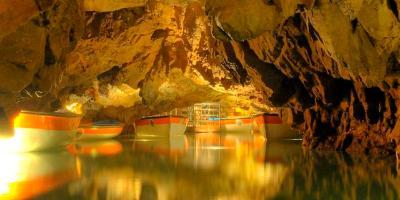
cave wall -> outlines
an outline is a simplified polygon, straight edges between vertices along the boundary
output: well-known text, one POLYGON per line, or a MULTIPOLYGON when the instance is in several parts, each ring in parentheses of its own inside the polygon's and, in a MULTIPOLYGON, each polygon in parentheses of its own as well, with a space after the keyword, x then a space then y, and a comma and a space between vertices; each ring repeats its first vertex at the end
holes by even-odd
MULTIPOLYGON (((315 148, 331 149, 366 152, 384 149, 388 152, 392 152, 397 141, 398 129, 397 120, 398 116, 397 107, 398 103, 397 92, 397 72, 399 44, 399 24, 397 2, 393 1, 322 1, 298 2, 296 10, 289 17, 282 19, 278 26, 273 20, 268 25, 275 27, 272 31, 266 31, 256 35, 248 35, 248 31, 257 33, 258 26, 267 26, 260 23, 248 24, 244 32, 236 31, 241 29, 229 20, 219 21, 214 27, 221 39, 225 39, 233 46, 237 58, 248 71, 255 71, 249 75, 254 79, 261 79, 259 88, 267 87, 272 89, 274 93, 270 99, 274 105, 290 105, 293 115, 293 125, 300 129, 304 132, 303 144, 315 148), (274 77, 284 77, 270 82, 266 81, 271 76, 265 74, 270 74, 274 77), (286 91, 280 95, 281 90, 286 91)), ((221 10, 211 16, 211 21, 217 16, 225 15, 234 16, 240 13, 241 7, 236 10, 221 10)), ((273 0, 269 6, 279 6, 278 2, 273 0)))
POLYGON ((158 1, 154 0, 102 1, 53 0, 49 1, 11 1, 0 5, 0 81, 0 106, 6 114, 21 109, 53 110, 58 109, 71 99, 71 95, 90 99, 97 109, 92 114, 98 117, 115 118, 129 123, 140 115, 166 111, 178 107, 204 101, 229 101, 240 93, 243 103, 287 107, 290 115, 288 123, 304 133, 303 145, 314 148, 356 151, 368 153, 382 150, 393 152, 398 143, 400 125, 397 108, 400 104, 398 95, 399 53, 399 1, 393 0, 378 1, 358 0, 296 0, 292 1, 274 0, 186 0, 158 1), (98 99, 111 99, 111 91, 119 91, 135 101, 126 106, 108 101, 107 105, 98 99))

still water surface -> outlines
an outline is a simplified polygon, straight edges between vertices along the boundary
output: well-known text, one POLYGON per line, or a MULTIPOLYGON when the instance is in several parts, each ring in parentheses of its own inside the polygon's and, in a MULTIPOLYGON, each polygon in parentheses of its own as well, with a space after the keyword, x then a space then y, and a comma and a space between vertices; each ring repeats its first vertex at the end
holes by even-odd
POLYGON ((113 140, 81 142, 64 150, 57 150, 49 152, 17 154, 6 153, 0 154, 0 199, 147 199, 304 199, 399 199, 400 179, 397 175, 395 158, 380 159, 366 156, 354 156, 333 152, 313 152, 302 149, 299 141, 268 142, 261 136, 238 134, 198 134, 193 136, 177 136, 173 138, 161 138, 151 137, 126 140, 113 140))

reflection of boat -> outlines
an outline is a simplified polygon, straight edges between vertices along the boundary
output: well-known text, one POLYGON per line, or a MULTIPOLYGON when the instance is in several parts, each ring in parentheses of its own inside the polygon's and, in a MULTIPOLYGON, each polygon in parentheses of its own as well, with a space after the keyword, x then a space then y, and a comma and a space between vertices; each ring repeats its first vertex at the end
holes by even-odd
POLYGON ((66 145, 73 140, 80 122, 81 116, 70 113, 52 113, 38 112, 22 111, 15 117, 13 125, 14 131, 14 135, 6 141, 7 140, 2 140, 5 144, 4 148, 8 148, 5 150, 18 151, 32 151, 66 145))
POLYGON ((24 154, 12 153, 8 154, 4 153, 0 154, 0 158, 4 164, 0 166, 0 199, 31 199, 48 192, 72 180, 78 176, 75 166, 74 158, 66 152, 58 152, 56 153, 22 153, 24 154))
POLYGON ((108 139, 110 140, 96 140, 84 141, 80 141, 75 144, 70 144, 67 148, 69 152, 75 155, 77 154, 82 155, 100 155, 109 156, 116 155, 122 152, 123 148, 121 143, 115 140, 108 139))
POLYGON ((159 116, 155 117, 148 117, 140 119, 135 121, 135 125, 136 135, 140 136, 141 135, 167 136, 172 135, 177 135, 184 134, 187 126, 188 120, 186 117, 176 116, 159 116))
POLYGON ((266 136, 268 140, 269 139, 280 139, 291 138, 295 138, 299 137, 296 131, 292 130, 287 124, 283 123, 282 119, 280 118, 278 114, 270 113, 262 113, 264 114, 256 115, 254 118, 255 121, 261 134, 266 136))
POLYGON ((82 125, 79 129, 80 137, 79 135, 79 140, 96 139, 107 139, 115 137, 121 134, 121 133, 123 129, 123 125, 117 122, 108 122, 104 123, 100 122, 95 122, 97 123, 82 125))
POLYGON ((137 140, 135 143, 135 148, 141 151, 146 152, 151 152, 159 155, 166 156, 177 156, 182 155, 188 150, 189 146, 188 141, 185 135, 181 134, 183 135, 172 135, 169 137, 164 137, 156 139, 152 139, 145 136, 144 137, 140 136, 136 138, 137 140))

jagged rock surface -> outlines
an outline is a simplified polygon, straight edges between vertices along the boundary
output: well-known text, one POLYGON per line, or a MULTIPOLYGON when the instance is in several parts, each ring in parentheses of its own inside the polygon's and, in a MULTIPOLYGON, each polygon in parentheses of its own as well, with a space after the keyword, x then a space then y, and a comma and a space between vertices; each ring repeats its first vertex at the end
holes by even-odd
POLYGON ((40 1, 21 3, 15 2, 0 5, 0 81, 0 105, 6 113, 16 107, 55 110, 70 99, 71 94, 93 98, 96 105, 101 107, 94 113, 99 117, 116 118, 129 123, 139 115, 165 111, 173 108, 207 100, 227 101, 228 91, 239 91, 242 83, 247 88, 256 88, 243 93, 243 98, 254 99, 256 103, 289 107, 290 123, 304 133, 304 145, 315 148, 319 148, 365 152, 375 152, 382 149, 392 153, 400 141, 399 100, 399 54, 400 30, 399 15, 400 3, 394 0, 382 1, 352 0, 298 0, 294 1, 272 0, 223 0, 185 1, 181 0, 159 1, 152 0, 108 1, 95 1, 55 0, 50 2, 40 1), (96 99, 105 98, 112 91, 121 91, 121 83, 130 87, 124 95, 130 97, 135 95, 135 103, 123 106, 119 103, 105 105, 96 99), (140 90, 136 99, 135 92, 140 90))

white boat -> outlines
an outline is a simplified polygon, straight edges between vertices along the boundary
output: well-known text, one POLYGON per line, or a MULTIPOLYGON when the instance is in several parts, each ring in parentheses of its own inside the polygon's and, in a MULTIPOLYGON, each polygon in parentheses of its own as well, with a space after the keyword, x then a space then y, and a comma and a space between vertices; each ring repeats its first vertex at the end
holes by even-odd
POLYGON ((254 118, 255 124, 256 124, 259 131, 262 135, 266 136, 267 139, 290 139, 299 138, 299 136, 298 132, 290 128, 289 125, 285 124, 279 116, 278 114, 272 113, 264 113, 262 114, 256 115, 254 118))
POLYGON ((188 118, 179 116, 157 116, 155 117, 148 117, 140 119, 135 121, 135 127, 136 135, 139 136, 162 137, 167 137, 173 135, 180 135, 185 133, 188 121, 188 118))
POLYGON ((13 122, 13 136, 6 139, 2 139, 0 143, 2 143, 1 148, 7 151, 36 151, 51 148, 64 146, 72 142, 76 136, 81 118, 81 116, 70 113, 49 113, 43 112, 21 111, 15 118, 13 122))

